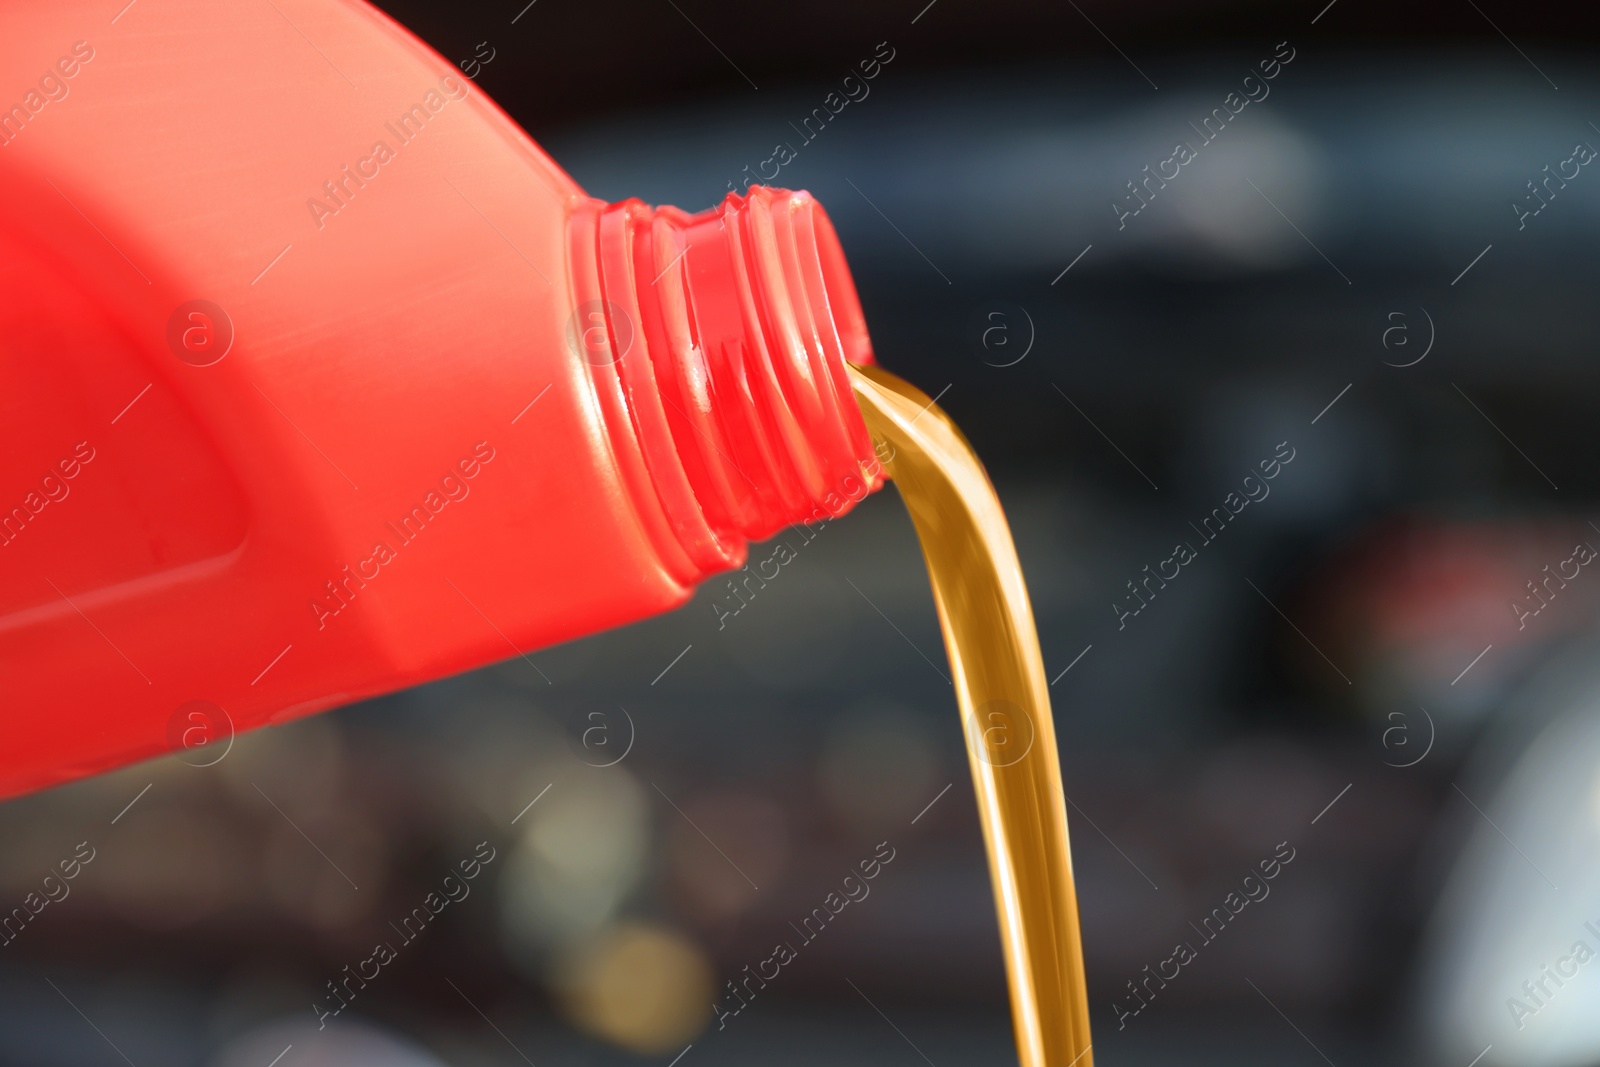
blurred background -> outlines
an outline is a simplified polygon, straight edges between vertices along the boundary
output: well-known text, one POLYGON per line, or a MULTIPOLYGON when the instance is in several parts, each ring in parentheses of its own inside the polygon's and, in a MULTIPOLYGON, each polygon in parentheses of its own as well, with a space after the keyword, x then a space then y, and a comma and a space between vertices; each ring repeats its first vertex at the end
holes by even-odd
MULTIPOLYGON (((1594 280, 1600 267, 1599 85, 1595 14, 1475 1, 1399 10, 1355 3, 841 3, 393 1, 383 7, 477 81, 594 195, 705 208, 792 149, 773 184, 812 190, 829 210, 847 250, 881 362, 939 398, 982 454, 1010 516, 1038 618, 1063 760, 1100 1064, 1600 1065, 1600 830, 1600 577, 1587 569, 1600 542, 1594 280), (1197 929, 1261 861, 1293 851, 1270 887, 1210 942, 1197 929), (1139 984, 1186 940, 1198 954, 1166 985, 1139 984), (803 132, 802 121, 846 89, 857 98, 803 132)), ((814 535, 783 534, 798 557, 719 629, 712 588, 678 613, 498 666, 0 805, 0 903, 20 904, 62 860, 82 864, 68 896, 0 948, 0 1063, 250 1065, 989 1064, 1015 1062, 982 840, 931 597, 911 525, 891 487, 814 535), (872 856, 892 855, 863 898, 809 942, 792 927, 872 856), (799 953, 736 1017, 710 1010, 784 941, 799 953)))

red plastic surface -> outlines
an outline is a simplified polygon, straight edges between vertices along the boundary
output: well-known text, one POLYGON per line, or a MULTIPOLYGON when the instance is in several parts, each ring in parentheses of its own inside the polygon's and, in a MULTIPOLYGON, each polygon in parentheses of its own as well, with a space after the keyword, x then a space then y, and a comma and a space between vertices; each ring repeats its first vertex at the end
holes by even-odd
POLYGON ((870 345, 844 258, 824 213, 806 194, 754 188, 703 215, 591 200, 472 83, 390 20, 358 0, 279 0, 275 6, 172 0, 129 7, 54 0, 0 9, 0 574, 0 795, 18 794, 175 748, 194 700, 221 708, 240 730, 333 707, 674 608, 708 575, 742 563, 747 541, 815 516, 839 514, 882 478, 844 376, 844 360, 871 361, 870 345))

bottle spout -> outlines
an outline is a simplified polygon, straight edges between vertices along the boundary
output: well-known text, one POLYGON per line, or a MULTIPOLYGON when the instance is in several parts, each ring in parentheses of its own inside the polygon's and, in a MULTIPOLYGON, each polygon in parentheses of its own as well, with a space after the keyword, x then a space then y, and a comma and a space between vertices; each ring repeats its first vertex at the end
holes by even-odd
POLYGON ((663 556, 688 583, 743 562, 745 546, 791 524, 835 518, 882 483, 884 474, 847 377, 847 364, 872 364, 873 354, 858 296, 837 237, 823 209, 808 193, 755 186, 698 215, 630 200, 610 205, 594 199, 578 206, 570 228, 574 309, 566 341, 586 363, 610 433, 636 441, 641 458, 628 473, 661 506, 661 516, 641 516, 664 534, 663 556))

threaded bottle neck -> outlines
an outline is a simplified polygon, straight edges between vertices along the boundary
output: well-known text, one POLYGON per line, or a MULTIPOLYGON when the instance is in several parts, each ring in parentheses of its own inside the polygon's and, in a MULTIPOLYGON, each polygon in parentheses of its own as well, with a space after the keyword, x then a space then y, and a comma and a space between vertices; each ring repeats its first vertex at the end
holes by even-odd
POLYGON ((767 538, 787 525, 838 516, 882 482, 883 472, 846 375, 845 362, 873 362, 862 310, 839 243, 825 212, 808 193, 754 187, 699 215, 629 200, 614 204, 591 200, 578 205, 571 222, 574 312, 568 346, 589 364, 601 408, 642 519, 656 536, 668 567, 688 584, 742 562, 747 542, 767 538))

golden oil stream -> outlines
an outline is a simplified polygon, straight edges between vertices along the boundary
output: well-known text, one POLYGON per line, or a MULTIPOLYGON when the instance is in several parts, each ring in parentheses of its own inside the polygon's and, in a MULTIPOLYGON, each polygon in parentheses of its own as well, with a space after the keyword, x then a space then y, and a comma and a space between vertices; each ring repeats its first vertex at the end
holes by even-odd
POLYGON ((950 664, 974 781, 995 896, 1021 1067, 1093 1067, 1078 910, 1068 843, 1064 797, 1046 680, 1029 598, 1004 513, 980 462, 959 429, 925 394, 879 367, 850 367, 854 392, 873 437, 891 444, 895 455, 885 465, 912 517, 927 564, 950 664))

